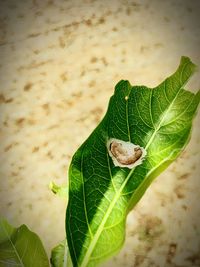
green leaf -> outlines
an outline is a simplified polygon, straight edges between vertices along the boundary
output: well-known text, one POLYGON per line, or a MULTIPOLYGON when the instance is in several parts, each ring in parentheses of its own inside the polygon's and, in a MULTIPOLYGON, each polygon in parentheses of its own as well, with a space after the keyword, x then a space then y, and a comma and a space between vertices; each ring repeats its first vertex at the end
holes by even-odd
POLYGON ((71 260, 67 244, 67 240, 66 239, 64 240, 52 250, 51 259, 51 263, 53 267, 69 267, 73 266, 71 260))
POLYGON ((68 199, 68 186, 59 186, 54 183, 55 182, 50 182, 49 187, 50 190, 55 194, 61 197, 68 199))
POLYGON ((21 267, 49 267, 48 258, 41 241, 37 235, 29 230, 25 225, 21 225, 19 228, 15 228, 10 225, 6 220, 0 218, 0 267, 12 267, 16 266, 21 267))
POLYGON ((192 123, 200 98, 200 93, 194 94, 183 89, 188 80, 195 70, 195 65, 186 57, 182 57, 181 62, 176 72, 155 88, 148 88, 144 86, 131 86, 128 81, 121 81, 116 85, 114 94, 110 100, 108 110, 102 121, 89 137, 77 151, 73 157, 69 171, 69 199, 66 218, 66 228, 68 245, 74 266, 95 266, 118 251, 123 246, 125 235, 125 225, 127 214, 137 203, 155 177, 177 158, 189 140, 191 131, 192 123), (110 138, 115 138, 141 146, 146 150, 147 154, 141 165, 131 169, 124 167, 116 167, 108 152, 107 143, 110 138))

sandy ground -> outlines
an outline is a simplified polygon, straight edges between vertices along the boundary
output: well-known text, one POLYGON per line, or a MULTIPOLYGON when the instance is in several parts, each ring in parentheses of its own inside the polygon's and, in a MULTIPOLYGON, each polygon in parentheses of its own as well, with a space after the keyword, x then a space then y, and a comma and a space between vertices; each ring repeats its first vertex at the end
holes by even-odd
MULTIPOLYGON (((182 55, 189 56, 200 67, 200 27, 199 23, 200 1, 155 1, 126 1, 122 0, 100 1, 87 0, 83 1, 40 0, 24 1, 0 0, 0 7, 0 120, 0 213, 16 226, 24 223, 40 236, 48 253, 65 235, 64 225, 66 202, 52 193, 47 187, 51 180, 59 184, 66 184, 70 159, 79 146, 88 136, 102 118, 115 85, 121 79, 127 79, 134 85, 144 84, 151 87, 155 86, 176 69, 182 55)), ((136 207, 128 216, 126 241, 121 253, 102 266, 139 266, 144 267, 151 266, 200 267, 200 214, 199 199, 200 195, 199 176, 199 146, 200 139, 198 130, 199 116, 195 121, 191 141, 179 159, 157 178, 136 207)), ((200 77, 197 73, 187 87, 191 89, 199 89, 200 77)))

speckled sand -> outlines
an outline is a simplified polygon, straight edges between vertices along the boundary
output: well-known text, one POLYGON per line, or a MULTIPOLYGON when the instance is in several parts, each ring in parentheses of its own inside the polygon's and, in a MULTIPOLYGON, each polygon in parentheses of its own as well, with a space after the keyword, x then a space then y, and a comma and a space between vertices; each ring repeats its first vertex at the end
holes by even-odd
MULTIPOLYGON (((40 235, 46 249, 50 254, 50 249, 65 236, 64 225, 66 202, 53 194, 48 188, 49 182, 53 180, 58 184, 65 184, 71 157, 80 145, 97 125, 105 112, 115 84, 121 79, 128 79, 133 85, 142 84, 154 87, 177 68, 181 55, 189 56, 200 68, 200 27, 199 23, 200 1, 157 1, 113 1, 77 1, 42 1, 36 0, 28 1, 0 0, 0 18, 0 124, 0 213, 16 226, 23 223, 40 235)), ((103 266, 127 267, 136 266, 146 267, 153 266, 200 267, 200 226, 199 145, 198 118, 196 118, 190 143, 179 159, 157 178, 137 206, 128 217, 126 242, 120 254, 103 266)), ((197 73, 187 87, 195 90, 200 87, 200 77, 197 73)))

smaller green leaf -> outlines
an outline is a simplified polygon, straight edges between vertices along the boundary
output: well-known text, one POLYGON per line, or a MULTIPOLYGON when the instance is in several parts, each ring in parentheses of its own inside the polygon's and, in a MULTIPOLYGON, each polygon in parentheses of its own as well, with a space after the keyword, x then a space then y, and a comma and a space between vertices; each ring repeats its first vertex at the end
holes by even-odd
POLYGON ((65 239, 58 245, 54 248, 53 249, 51 255, 51 263, 53 267, 69 267, 73 266, 72 263, 69 252, 67 244, 67 240, 65 239))
POLYGON ((38 236, 34 233, 28 229, 26 225, 22 225, 18 228, 13 227, 4 219, 0 218, 0 267, 12 267, 16 266, 21 267, 49 267, 49 263, 48 258, 42 243, 38 236))
POLYGON ((51 183, 50 181, 49 188, 52 192, 60 197, 62 197, 68 199, 68 188, 67 184, 66 186, 60 186, 56 185, 53 181, 51 183))

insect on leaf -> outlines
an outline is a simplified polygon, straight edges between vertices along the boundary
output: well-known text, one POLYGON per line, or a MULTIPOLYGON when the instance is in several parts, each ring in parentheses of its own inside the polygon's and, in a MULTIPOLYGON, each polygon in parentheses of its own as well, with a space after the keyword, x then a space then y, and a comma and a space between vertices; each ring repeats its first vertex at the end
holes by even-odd
MULTIPOLYGON (((116 85, 114 94, 110 100, 107 112, 98 126, 76 152, 72 160, 69 171, 69 199, 66 217, 66 228, 68 245, 74 266, 88 267, 95 266, 120 250, 124 242, 125 236, 125 225, 127 214, 137 203, 155 177, 176 159, 189 141, 193 119, 195 115, 200 98, 200 93, 195 94, 183 88, 195 70, 195 65, 186 57, 182 57, 177 71, 158 86, 154 88, 148 88, 144 86, 131 86, 129 82, 122 80, 116 85), (117 167, 110 155, 108 143, 110 139, 122 140, 128 144, 133 143, 141 152, 144 148, 145 156, 140 165, 128 168, 126 164, 117 167)), ((123 157, 119 157, 120 152, 127 157, 129 152, 125 151, 126 144, 118 144, 111 147, 115 157, 122 162, 125 162, 123 157)), ((138 155, 133 161, 137 161, 138 155)))

